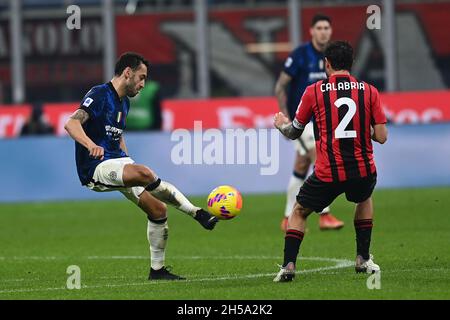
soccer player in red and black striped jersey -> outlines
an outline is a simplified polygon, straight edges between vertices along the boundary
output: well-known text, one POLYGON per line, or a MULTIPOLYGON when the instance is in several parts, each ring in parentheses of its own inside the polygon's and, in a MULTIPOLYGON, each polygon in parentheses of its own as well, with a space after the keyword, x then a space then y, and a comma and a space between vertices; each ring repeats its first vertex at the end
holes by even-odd
POLYGON ((374 263, 369 251, 372 227, 373 211, 371 195, 375 187, 377 174, 373 156, 372 140, 384 144, 387 138, 386 118, 380 104, 379 93, 375 87, 357 79, 350 74, 353 58, 353 49, 347 42, 337 41, 330 44, 325 51, 325 62, 328 79, 319 81, 307 87, 299 104, 295 118, 292 122, 281 112, 275 115, 274 124, 282 134, 291 139, 299 139, 308 121, 313 120, 317 157, 314 173, 306 180, 299 192, 296 203, 288 221, 288 229, 285 236, 284 263, 274 281, 279 282, 291 281, 295 275, 295 267, 300 245, 304 235, 307 218, 312 211, 320 212, 341 194, 345 193, 347 200, 356 203, 354 223, 356 234, 357 253, 355 271, 372 273, 380 271, 380 267, 374 263))

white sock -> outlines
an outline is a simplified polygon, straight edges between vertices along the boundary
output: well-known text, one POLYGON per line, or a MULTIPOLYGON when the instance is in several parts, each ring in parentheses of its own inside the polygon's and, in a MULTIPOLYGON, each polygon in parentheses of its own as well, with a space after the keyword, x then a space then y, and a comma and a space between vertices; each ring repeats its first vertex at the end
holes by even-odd
POLYGON ((329 206, 325 208, 324 208, 320 214, 326 214, 330 212, 330 207, 329 206))
POLYGON ((161 181, 159 186, 149 192, 154 196, 161 201, 165 203, 173 206, 183 212, 195 218, 196 213, 200 208, 193 205, 176 187, 169 183, 165 181, 161 181))
POLYGON ((151 267, 155 270, 159 270, 164 266, 165 260, 165 250, 167 242, 168 236, 168 225, 167 220, 163 223, 155 223, 149 220, 147 228, 147 238, 149 242, 150 248, 150 253, 151 267))
POLYGON ((284 212, 285 217, 289 217, 292 212, 292 210, 296 201, 296 197, 300 189, 304 182, 304 179, 302 179, 296 176, 292 175, 289 181, 289 182, 287 190, 287 198, 285 210, 285 214, 284 212))

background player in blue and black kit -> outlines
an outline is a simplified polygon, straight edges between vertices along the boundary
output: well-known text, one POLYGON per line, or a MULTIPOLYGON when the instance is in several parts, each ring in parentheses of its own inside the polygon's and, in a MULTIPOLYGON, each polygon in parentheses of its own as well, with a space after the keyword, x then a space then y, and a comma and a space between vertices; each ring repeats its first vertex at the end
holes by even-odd
POLYGON ((149 280, 178 280, 185 279, 172 273, 164 266, 166 242, 168 237, 167 211, 165 204, 169 204, 186 213, 198 221, 205 229, 212 230, 217 222, 217 218, 200 208, 195 206, 175 187, 169 183, 161 180, 148 166, 137 164, 129 157, 123 134, 126 119, 130 106, 129 97, 135 96, 144 86, 147 76, 149 64, 143 57, 135 53, 125 53, 118 60, 115 67, 115 77, 109 82, 92 88, 83 99, 79 109, 75 112, 66 123, 65 128, 69 134, 75 141, 77 171, 82 184, 92 190, 100 192, 109 191, 119 191, 126 197, 140 207, 148 216, 147 236, 150 246, 151 264, 149 280))
MULTIPOLYGON (((312 84, 327 77, 325 70, 324 57, 323 53, 331 38, 332 31, 331 20, 328 16, 318 14, 313 17, 310 30, 311 38, 311 42, 306 43, 298 47, 290 54, 285 63, 284 69, 280 74, 279 78, 276 84, 275 91, 280 109, 291 121, 295 118, 295 114, 302 96, 307 86, 312 84)), ((303 184, 309 171, 310 165, 315 163, 316 157, 314 131, 311 123, 307 125, 301 138, 294 141, 296 152, 296 158, 293 173, 290 179, 287 191, 287 198, 284 217, 281 223, 281 229, 286 232, 288 217, 291 213, 295 203, 298 191, 303 184)), ((330 212, 329 207, 326 207, 320 216, 319 221, 320 230, 329 229, 338 229, 343 227, 344 223, 333 216, 330 212)))

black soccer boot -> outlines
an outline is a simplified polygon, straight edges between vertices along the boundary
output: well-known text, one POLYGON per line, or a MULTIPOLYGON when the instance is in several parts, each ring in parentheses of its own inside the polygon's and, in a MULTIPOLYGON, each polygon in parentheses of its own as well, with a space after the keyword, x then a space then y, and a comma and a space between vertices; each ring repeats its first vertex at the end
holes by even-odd
POLYGON ((214 229, 215 226, 218 221, 218 218, 213 215, 212 215, 203 209, 199 209, 196 213, 196 216, 193 218, 198 221, 205 229, 210 230, 214 229))
POLYGON ((160 270, 155 270, 151 267, 148 279, 151 280, 185 280, 186 278, 176 275, 170 272, 172 268, 163 266, 160 270))

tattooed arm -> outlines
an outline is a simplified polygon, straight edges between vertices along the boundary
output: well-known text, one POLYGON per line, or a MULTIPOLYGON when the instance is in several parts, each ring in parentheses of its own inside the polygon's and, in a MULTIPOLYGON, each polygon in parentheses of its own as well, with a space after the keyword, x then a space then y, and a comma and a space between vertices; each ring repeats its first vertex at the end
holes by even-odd
POLYGON ((96 145, 86 134, 82 126, 89 118, 89 114, 85 111, 80 108, 73 113, 65 124, 64 128, 73 139, 88 149, 91 157, 103 160, 104 156, 104 149, 101 147, 96 145))
POLYGON ((294 126, 292 122, 290 122, 288 118, 281 112, 280 112, 275 115, 274 120, 274 124, 275 126, 283 135, 292 140, 298 139, 301 135, 303 133, 304 127, 303 127, 299 124, 296 125, 298 126, 294 126))

